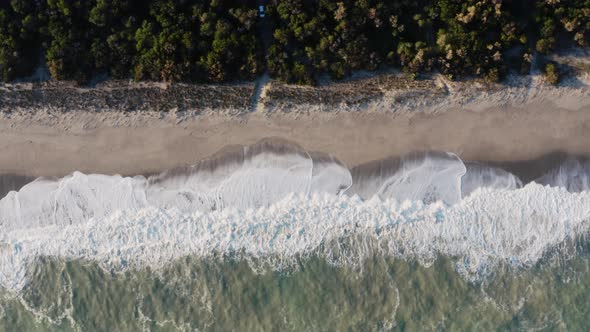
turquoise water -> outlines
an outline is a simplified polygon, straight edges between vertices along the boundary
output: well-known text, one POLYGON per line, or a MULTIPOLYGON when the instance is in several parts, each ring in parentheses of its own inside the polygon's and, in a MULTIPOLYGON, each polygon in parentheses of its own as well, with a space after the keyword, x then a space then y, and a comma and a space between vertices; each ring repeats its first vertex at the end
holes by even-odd
POLYGON ((590 327, 587 318, 590 313, 590 262, 584 239, 577 244, 549 255, 530 269, 516 269, 506 266, 498 266, 491 275, 478 282, 468 282, 456 272, 455 260, 441 256, 430 266, 426 267, 416 262, 376 255, 352 267, 336 266, 319 257, 298 258, 295 266, 285 271, 255 271, 248 259, 225 257, 201 259, 190 256, 174 261, 158 272, 146 268, 117 273, 107 272, 93 263, 42 258, 28 270, 29 281, 17 299, 5 293, 1 299, 0 331, 28 331, 175 331, 179 330, 238 331, 283 330, 287 331, 488 330, 492 329, 511 330, 586 330, 590 327))

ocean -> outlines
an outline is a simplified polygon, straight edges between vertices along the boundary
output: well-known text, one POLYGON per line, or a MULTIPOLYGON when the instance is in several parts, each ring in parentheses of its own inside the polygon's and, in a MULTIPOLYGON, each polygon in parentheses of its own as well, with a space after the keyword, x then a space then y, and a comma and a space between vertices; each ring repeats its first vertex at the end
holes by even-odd
POLYGON ((232 146, 195 165, 169 170, 156 175, 127 177, 76 172, 63 178, 39 178, 30 182, 4 180, 5 197, 0 200, 0 331, 244 331, 279 330, 308 331, 473 330, 588 330, 590 309, 590 259, 587 236, 590 228, 590 161, 570 155, 538 161, 497 164, 464 161, 451 152, 418 152, 350 168, 327 153, 309 152, 290 142, 268 139, 251 146, 232 146))

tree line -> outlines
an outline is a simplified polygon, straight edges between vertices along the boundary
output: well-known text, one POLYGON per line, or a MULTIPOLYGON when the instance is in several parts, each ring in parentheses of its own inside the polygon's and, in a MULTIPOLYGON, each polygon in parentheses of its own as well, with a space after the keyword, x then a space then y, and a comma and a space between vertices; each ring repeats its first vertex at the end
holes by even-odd
POLYGON ((341 80, 355 70, 375 70, 384 66, 394 66, 414 75, 436 70, 452 78, 474 76, 497 82, 511 69, 527 73, 534 54, 549 54, 561 48, 575 45, 586 47, 590 45, 590 0, 306 0, 267 0, 265 23, 258 16, 258 0, 6 0, 0 2, 0 73, 4 82, 31 75, 40 64, 45 63, 53 79, 86 82, 96 75, 106 74, 111 78, 160 81, 221 82, 253 79, 266 70, 274 77, 289 83, 314 84, 323 76, 341 80), (263 28, 272 31, 272 39, 264 44, 261 38, 263 28))
POLYGON ((257 31, 256 1, 223 0, 200 1, 130 0, 12 0, 0 2, 0 69, 4 82, 30 74, 42 60, 46 63, 52 78, 58 80, 74 80, 83 82, 98 74, 107 74, 114 78, 132 78, 138 80, 219 82, 234 80, 250 80, 260 73, 263 66, 263 58, 257 31))

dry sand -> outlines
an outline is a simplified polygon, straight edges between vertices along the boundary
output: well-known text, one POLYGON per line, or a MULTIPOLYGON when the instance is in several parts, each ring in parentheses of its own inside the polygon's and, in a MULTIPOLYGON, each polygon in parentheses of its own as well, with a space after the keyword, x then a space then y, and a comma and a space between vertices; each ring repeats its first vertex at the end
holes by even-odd
POLYGON ((374 160, 418 150, 436 150, 454 152, 466 160, 511 161, 533 159, 549 153, 559 151, 579 155, 590 155, 590 107, 573 110, 563 109, 549 103, 534 103, 519 107, 492 108, 483 111, 453 110, 431 114, 420 112, 399 114, 368 112, 313 113, 295 116, 254 113, 238 117, 208 115, 192 117, 179 123, 172 117, 159 118, 151 114, 137 115, 125 125, 113 125, 104 119, 104 114, 88 113, 69 114, 66 120, 47 125, 37 120, 13 117, 0 119, 0 174, 13 174, 35 176, 63 176, 76 170, 88 173, 121 174, 147 174, 182 165, 188 165, 213 154, 228 144, 252 144, 264 137, 280 137, 297 143, 307 150, 331 153, 350 167, 374 160))
MULTIPOLYGON (((76 93, 48 87, 33 92, 19 86, 5 86, 0 92, 0 105, 4 105, 0 115, 0 174, 35 176, 61 176, 74 172, 133 175, 154 173, 170 168, 192 164, 215 153, 227 145, 252 144, 265 137, 279 137, 297 143, 307 150, 331 153, 349 167, 414 151, 433 150, 453 152, 465 160, 481 160, 499 162, 530 160, 558 152, 590 157, 590 71, 567 76, 557 88, 544 83, 540 75, 512 77, 500 85, 487 85, 476 81, 450 82, 439 75, 418 83, 391 76, 380 76, 317 88, 287 86, 266 81, 255 88, 256 92, 249 105, 247 91, 254 90, 252 85, 167 89, 161 93, 169 103, 180 97, 183 106, 164 111, 151 109, 149 100, 142 111, 116 111, 131 98, 141 105, 141 88, 122 87, 115 102, 110 88, 99 87, 76 93), (27 95, 58 94, 57 105, 48 105, 27 95), (209 99, 222 100, 237 99, 230 103, 236 109, 231 112, 210 104, 209 99), (64 99, 65 110, 58 107, 64 99)), ((590 55, 565 57, 568 66, 590 62, 590 55)))

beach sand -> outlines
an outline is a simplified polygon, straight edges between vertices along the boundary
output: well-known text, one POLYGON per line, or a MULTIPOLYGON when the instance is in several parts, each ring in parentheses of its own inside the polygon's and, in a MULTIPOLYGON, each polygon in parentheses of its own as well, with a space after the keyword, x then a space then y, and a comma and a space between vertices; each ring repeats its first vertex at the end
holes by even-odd
POLYGON ((278 137, 295 142, 307 150, 331 153, 350 168, 371 161, 416 151, 433 150, 453 152, 465 160, 479 160, 503 162, 534 159, 555 152, 586 156, 590 155, 590 108, 567 110, 548 103, 539 103, 518 107, 491 108, 483 111, 453 110, 431 114, 421 112, 398 114, 370 112, 312 113, 305 115, 289 116, 281 113, 272 115, 255 113, 238 117, 208 115, 189 118, 179 123, 168 117, 161 119, 148 115, 124 125, 101 124, 101 114, 88 113, 69 118, 66 126, 40 124, 37 120, 5 119, 0 120, 0 174, 36 176, 61 176, 74 172, 133 175, 154 173, 177 166, 190 165, 215 153, 225 146, 235 144, 252 144, 265 137, 278 137))
MULTIPOLYGON (((265 82, 247 106, 248 93, 253 85, 161 88, 153 85, 147 93, 143 87, 121 85, 116 100, 109 97, 114 91, 110 86, 81 89, 66 89, 52 86, 6 85, 0 90, 0 176, 62 176, 75 172, 130 175, 148 175, 179 166, 187 166, 214 154, 228 145, 250 145, 264 138, 282 138, 298 144, 305 150, 332 154, 350 168, 373 161, 402 155, 410 152, 432 150, 456 153, 465 161, 484 161, 502 164, 525 165, 517 162, 562 155, 590 156, 590 73, 567 77, 557 86, 548 85, 538 75, 509 77, 504 84, 486 85, 476 81, 451 82, 439 75, 415 82, 396 76, 377 76, 315 88, 265 82), (158 88, 166 103, 176 107, 166 110, 161 107, 150 108, 154 101, 140 100, 158 88), (140 104, 144 107, 134 111, 129 110, 128 99, 140 104), (29 96, 58 96, 47 101, 29 96), (365 100, 358 94, 373 96, 365 100)), ((571 61, 590 61, 586 56, 571 61)))

